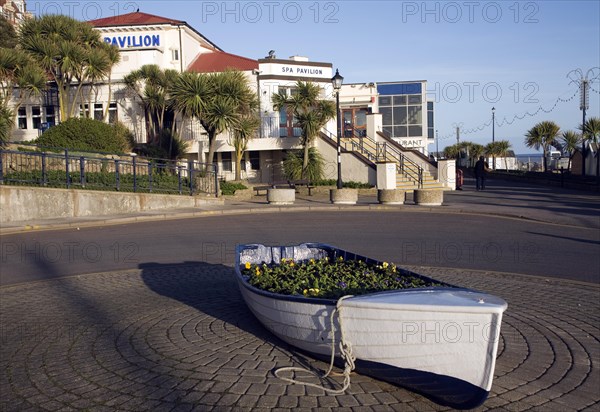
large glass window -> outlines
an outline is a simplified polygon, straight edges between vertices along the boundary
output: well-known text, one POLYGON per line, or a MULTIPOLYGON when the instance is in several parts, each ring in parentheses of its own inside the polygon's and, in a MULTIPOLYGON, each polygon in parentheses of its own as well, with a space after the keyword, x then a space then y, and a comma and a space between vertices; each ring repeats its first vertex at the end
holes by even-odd
POLYGON ((428 129, 428 138, 433 140, 434 136, 434 102, 427 102, 427 117, 428 123, 427 121, 428 129))
POLYGON ((382 121, 383 131, 396 138, 407 137, 421 137, 423 130, 423 113, 421 88, 419 84, 388 84, 378 89, 380 94, 379 99, 379 111, 382 115, 382 121))
POLYGON ((116 102, 112 102, 109 106, 109 123, 112 124, 116 123, 118 118, 117 111, 117 106, 116 102))

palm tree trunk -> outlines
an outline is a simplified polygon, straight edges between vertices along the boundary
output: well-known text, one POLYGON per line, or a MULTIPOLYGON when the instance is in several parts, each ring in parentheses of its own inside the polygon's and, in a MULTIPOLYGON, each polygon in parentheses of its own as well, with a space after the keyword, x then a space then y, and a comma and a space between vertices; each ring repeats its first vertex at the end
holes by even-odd
POLYGON ((304 151, 303 166, 301 176, 302 179, 304 179, 308 167, 309 155, 309 148, 308 141, 306 141, 304 147, 304 151))
POLYGON ((236 161, 235 179, 236 181, 240 181, 241 179, 241 159, 243 154, 236 150, 235 152, 236 156, 236 158, 235 163, 236 161))

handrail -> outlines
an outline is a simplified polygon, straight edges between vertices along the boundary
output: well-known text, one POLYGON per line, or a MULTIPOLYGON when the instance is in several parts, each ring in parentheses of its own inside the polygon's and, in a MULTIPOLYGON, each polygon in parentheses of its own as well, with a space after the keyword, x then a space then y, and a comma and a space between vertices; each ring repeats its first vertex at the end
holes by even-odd
MULTIPOLYGON (((349 143, 352 150, 358 152, 370 160, 376 162, 393 160, 396 164, 398 173, 403 175, 416 182, 419 188, 423 188, 423 167, 413 161, 392 145, 387 144, 387 142, 380 143, 368 136, 358 136, 355 129, 352 137, 341 137, 340 144, 347 151, 349 143)), ((324 134, 332 140, 337 142, 337 135, 324 128, 324 134)))

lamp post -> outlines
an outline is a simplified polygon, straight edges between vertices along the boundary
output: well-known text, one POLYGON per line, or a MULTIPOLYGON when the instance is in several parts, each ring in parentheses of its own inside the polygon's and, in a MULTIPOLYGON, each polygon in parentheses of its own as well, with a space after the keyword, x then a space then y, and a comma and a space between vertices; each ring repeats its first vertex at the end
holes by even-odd
POLYGON ((339 93, 342 86, 343 81, 343 77, 339 74, 339 70, 337 68, 334 76, 331 80, 336 94, 336 105, 337 127, 337 156, 338 170, 337 185, 337 189, 342 189, 343 183, 342 184, 341 163, 341 145, 340 140, 342 131, 341 122, 340 108, 339 97, 339 93))
MULTIPOLYGON (((495 107, 492 107, 492 143, 496 142, 495 141, 495 107)), ((496 164, 495 161, 495 156, 492 156, 493 166, 494 171, 495 169, 496 164)), ((494 150, 496 149, 494 148, 493 148, 494 150)))

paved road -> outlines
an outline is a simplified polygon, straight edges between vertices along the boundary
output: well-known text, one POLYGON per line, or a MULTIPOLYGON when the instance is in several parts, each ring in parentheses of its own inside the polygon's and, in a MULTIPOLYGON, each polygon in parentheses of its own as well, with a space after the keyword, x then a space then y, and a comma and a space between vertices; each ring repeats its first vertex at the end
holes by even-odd
POLYGON ((241 243, 291 244, 312 241, 327 243, 365 255, 401 264, 486 270, 562 278, 600 283, 600 240, 597 230, 571 226, 550 225, 527 220, 510 219, 491 216, 462 214, 387 212, 335 212, 264 213, 152 222, 61 231, 43 231, 2 236, 2 270, 0 281, 2 285, 76 274, 135 268, 152 263, 206 262, 233 265, 235 245, 241 243))
MULTIPOLYGON (((49 222, 28 222, 28 226, 81 227, 64 231, 30 231, 2 236, 2 264, 0 298, 0 411, 55 410, 132 411, 142 410, 289 411, 423 411, 448 410, 419 395, 354 373, 350 389, 344 395, 327 395, 321 390, 286 384, 272 375, 275 367, 307 365, 323 370, 327 365, 299 354, 264 330, 246 308, 233 281, 231 265, 235 242, 296 242, 310 240, 329 242, 374 257, 395 261, 434 278, 499 295, 510 303, 503 322, 495 378, 489 399, 477 410, 600 411, 600 288, 598 284, 599 196, 558 190, 505 186, 491 181, 489 192, 448 193, 443 209, 419 209, 408 205, 393 211, 370 206, 372 199, 361 198, 363 205, 350 212, 326 206, 322 198, 306 198, 297 203, 305 210, 289 213, 289 208, 271 208, 260 200, 228 202, 222 210, 179 211, 163 216, 147 214, 138 218, 155 220, 141 224, 111 225, 110 219, 49 222), (184 220, 166 220, 196 213, 204 217, 184 220), (251 215, 234 209, 251 208, 251 215)), ((25 227, 4 224, 3 231, 21 232, 25 227)))

